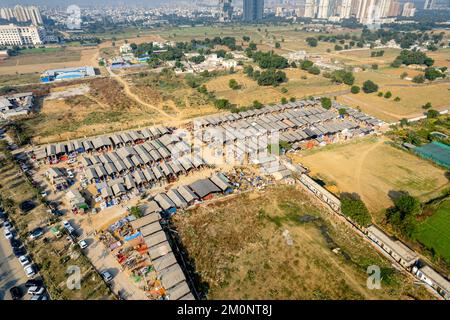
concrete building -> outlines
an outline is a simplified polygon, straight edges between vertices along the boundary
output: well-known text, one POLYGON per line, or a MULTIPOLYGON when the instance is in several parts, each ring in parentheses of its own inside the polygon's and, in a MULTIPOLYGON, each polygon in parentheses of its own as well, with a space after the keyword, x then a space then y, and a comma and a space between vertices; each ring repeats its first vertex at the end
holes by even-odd
POLYGON ((406 269, 410 270, 418 260, 418 256, 415 252, 410 249, 399 240, 394 240, 380 229, 374 225, 367 227, 368 237, 379 246, 388 254, 393 258, 406 269))
POLYGON ((45 29, 41 27, 34 26, 24 27, 17 26, 13 24, 7 25, 0 25, 0 45, 9 46, 39 45, 44 44, 45 34, 45 29))
POLYGON ((425 266, 421 268, 413 268, 413 272, 419 279, 427 284, 432 288, 439 294, 447 300, 450 300, 450 282, 434 270, 428 266, 425 266))
POLYGON ((387 15, 389 17, 395 17, 400 15, 401 13, 401 4, 397 1, 392 1, 387 15))
POLYGON ((350 0, 342 0, 342 3, 341 3, 339 15, 341 19, 347 19, 351 17, 352 2, 354 1, 350 0))
POLYGON ((225 22, 233 20, 232 19, 233 13, 232 0, 219 0, 219 19, 221 22, 225 22))
POLYGON ((251 22, 258 21, 262 20, 264 15, 264 0, 244 0, 243 3, 243 20, 247 22, 251 22))
POLYGON ((427 10, 433 10, 435 6, 435 0, 426 0, 424 4, 424 9, 427 10))
POLYGON ((314 0, 306 0, 305 6, 304 17, 310 18, 314 18, 316 13, 316 1, 314 0))
POLYGON ((407 2, 403 4, 402 16, 405 17, 413 17, 415 14, 416 9, 414 4, 411 2, 407 2))
POLYGON ((17 5, 13 8, 0 8, 0 18, 10 21, 10 20, 15 19, 19 22, 30 22, 34 25, 43 25, 43 20, 39 8, 35 6, 27 6, 17 5))
POLYGON ((328 19, 330 16, 330 1, 328 0, 319 0, 319 4, 317 12, 317 18, 322 19, 328 19))

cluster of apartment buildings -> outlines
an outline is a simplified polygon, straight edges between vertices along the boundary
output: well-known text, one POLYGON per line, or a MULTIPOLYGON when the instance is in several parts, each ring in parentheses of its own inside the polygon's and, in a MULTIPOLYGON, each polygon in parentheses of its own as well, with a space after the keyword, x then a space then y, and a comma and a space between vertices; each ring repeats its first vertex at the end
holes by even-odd
POLYGON ((9 21, 26 22, 30 22, 34 25, 43 25, 43 19, 40 12, 39 8, 36 6, 27 6, 17 5, 13 8, 5 7, 0 8, 0 19, 9 21))
POLYGON ((304 17, 322 19, 326 19, 332 21, 339 21, 343 19, 356 18, 360 23, 365 24, 388 22, 387 18, 393 18, 399 16, 411 17, 414 16, 416 10, 415 5, 411 2, 406 2, 402 4, 396 0, 306 0, 304 6, 299 9, 300 10, 299 15, 304 17))

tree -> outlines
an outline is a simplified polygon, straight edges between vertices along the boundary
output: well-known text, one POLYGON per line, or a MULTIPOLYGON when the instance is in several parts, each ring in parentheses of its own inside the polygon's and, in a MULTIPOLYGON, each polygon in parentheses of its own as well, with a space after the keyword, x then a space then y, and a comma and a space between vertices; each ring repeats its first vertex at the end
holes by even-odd
POLYGON ((351 93, 356 94, 358 94, 360 91, 360 87, 358 86, 352 86, 351 89, 351 93))
POLYGON ((280 49, 281 48, 281 44, 278 42, 275 43, 275 48, 280 49))
POLYGON ((338 83, 344 83, 348 85, 353 85, 355 80, 353 73, 349 71, 341 70, 336 70, 331 73, 331 78, 333 82, 338 83))
POLYGON ((281 91, 281 93, 285 94, 286 92, 287 94, 288 90, 286 87, 282 87, 280 91, 281 91))
POLYGON ((315 75, 319 75, 320 73, 320 69, 318 67, 314 66, 313 66, 308 69, 308 73, 315 75))
POLYGON ((143 215, 139 207, 135 206, 134 206, 130 208, 130 212, 134 217, 138 219, 142 217, 143 215))
POLYGON ((316 38, 312 37, 308 37, 306 40, 307 44, 311 47, 317 47, 318 43, 318 40, 316 38))
POLYGON ((390 208, 386 211, 386 216, 387 220, 396 230, 405 235, 411 236, 415 228, 415 217, 422 213, 422 205, 418 199, 410 195, 406 192, 400 192, 400 194, 394 201, 394 206, 390 208))
POLYGON ((347 110, 344 108, 340 108, 338 111, 340 116, 342 116, 342 117, 346 115, 347 114, 347 110))
POLYGON ((444 73, 443 75, 440 70, 435 68, 427 68, 426 70, 425 68, 425 73, 424 75, 427 80, 433 81, 437 79, 437 78, 444 77, 444 73))
POLYGON ((284 105, 288 103, 288 101, 286 97, 282 97, 281 101, 281 105, 282 104, 284 105))
POLYGON ((427 118, 431 119, 434 118, 438 118, 440 114, 437 110, 431 109, 429 109, 426 114, 427 118))
POLYGON ((396 102, 402 101, 401 100, 401 98, 397 96, 394 100, 396 102))
POLYGON ((427 104, 422 105, 422 109, 423 109, 427 110, 432 108, 432 104, 429 102, 425 103, 427 104))
POLYGON ((234 90, 237 90, 241 88, 241 87, 235 79, 230 79, 229 82, 229 87, 234 90))
POLYGON ((313 66, 315 64, 312 61, 308 60, 303 60, 300 65, 300 68, 303 70, 307 70, 313 66))
MULTIPOLYGON (((277 71, 273 69, 269 69, 269 70, 264 71, 259 74, 257 80, 259 85, 264 86, 268 86, 270 85, 275 86, 279 85, 279 84, 287 81, 287 78, 285 73, 281 71, 277 71)), ((253 75, 257 74, 255 71, 253 75)))
POLYGON ((392 93, 389 91, 388 91, 384 94, 384 98, 388 99, 392 97, 392 93))
POLYGON ((368 94, 369 93, 377 92, 378 90, 378 85, 376 85, 373 81, 369 80, 368 80, 363 83, 363 87, 362 88, 364 92, 368 94))
POLYGON ((231 106, 230 102, 226 99, 219 99, 215 101, 215 104, 216 108, 221 110, 224 109, 230 109, 231 107, 231 106))
POLYGON ((334 49, 336 50, 334 51, 339 51, 343 50, 343 47, 339 45, 335 45, 334 49))
POLYGON ((365 227, 369 226, 372 222, 371 216, 364 202, 357 195, 344 193, 341 196, 341 212, 353 221, 361 226, 365 227))
POLYGON ((402 50, 400 54, 394 61, 394 62, 390 65, 395 66, 392 64, 401 62, 399 66, 402 64, 408 65, 415 64, 430 66, 434 65, 434 60, 428 57, 427 57, 425 53, 419 51, 403 50, 402 50))
POLYGON ((242 39, 244 40, 242 41, 249 42, 250 42, 250 38, 251 37, 247 36, 244 35, 242 39))
POLYGON ((331 99, 327 97, 322 97, 321 100, 321 104, 323 108, 329 110, 331 108, 332 104, 331 99))
POLYGON ((408 73, 407 72, 403 72, 400 76, 401 79, 405 79, 408 75, 408 73))
POLYGON ((377 96, 378 94, 378 97, 382 97, 383 96, 383 92, 378 92, 377 96))
POLYGON ((205 56, 201 55, 197 56, 195 56, 191 58, 190 57, 190 61, 196 64, 199 64, 205 61, 205 56))
POLYGON ((288 100, 291 102, 295 102, 296 100, 296 98, 294 97, 292 97, 288 100))
POLYGON ((422 75, 418 75, 414 77, 413 76, 412 82, 420 84, 425 82, 425 77, 422 75))
POLYGON ((373 70, 377 70, 378 68, 378 64, 372 64, 372 68, 373 70))
POLYGON ((254 70, 252 66, 250 65, 246 65, 245 67, 244 65, 243 71, 247 76, 252 77, 253 77, 253 74, 254 70))

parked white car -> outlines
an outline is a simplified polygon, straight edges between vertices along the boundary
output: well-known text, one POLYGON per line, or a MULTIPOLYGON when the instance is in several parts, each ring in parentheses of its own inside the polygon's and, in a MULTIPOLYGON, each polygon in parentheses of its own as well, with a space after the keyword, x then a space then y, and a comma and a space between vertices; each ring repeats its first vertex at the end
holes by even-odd
POLYGON ((9 228, 5 228, 4 233, 5 238, 9 240, 13 238, 13 236, 12 232, 9 228))
POLYGON ((36 272, 32 265, 28 265, 30 266, 25 267, 25 269, 24 269, 26 274, 28 278, 31 278, 35 276, 36 274, 36 272))
POLYGON ((86 241, 84 240, 82 240, 78 242, 78 246, 79 245, 81 249, 84 249, 88 247, 88 245, 86 241))
POLYGON ((75 158, 71 158, 73 159, 69 159, 67 163, 69 164, 73 164, 77 162, 77 159, 75 158))
POLYGON ((22 266, 25 267, 31 264, 31 262, 29 258, 26 256, 24 255, 19 257, 19 261, 22 266))
POLYGON ((45 292, 45 288, 43 287, 33 286, 28 289, 28 294, 33 295, 41 295, 45 292))

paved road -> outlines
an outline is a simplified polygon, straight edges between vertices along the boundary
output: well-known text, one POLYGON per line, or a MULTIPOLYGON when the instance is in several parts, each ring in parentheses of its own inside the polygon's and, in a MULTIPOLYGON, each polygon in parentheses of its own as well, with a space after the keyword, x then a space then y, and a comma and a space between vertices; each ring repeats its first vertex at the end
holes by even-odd
POLYGON ((22 286, 22 292, 25 293, 25 288, 23 284, 28 280, 23 269, 18 260, 14 255, 11 247, 8 240, 4 237, 3 230, 1 227, 0 232, 0 300, 11 300, 9 289, 15 286, 22 286))

